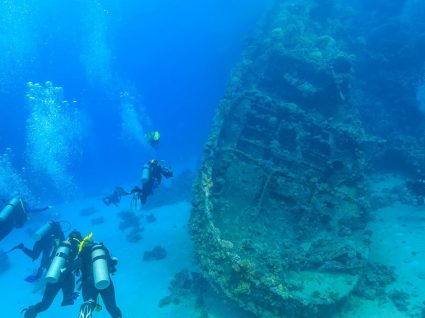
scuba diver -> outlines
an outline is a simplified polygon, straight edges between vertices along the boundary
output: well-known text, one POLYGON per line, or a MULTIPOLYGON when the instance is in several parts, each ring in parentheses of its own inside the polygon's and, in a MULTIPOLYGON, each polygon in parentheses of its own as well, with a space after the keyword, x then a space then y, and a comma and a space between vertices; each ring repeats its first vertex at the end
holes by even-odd
POLYGON ((103 202, 108 206, 112 204, 113 204, 116 206, 118 206, 121 200, 122 196, 128 195, 130 194, 121 187, 119 186, 117 186, 111 194, 102 198, 103 202))
POLYGON ((0 213, 0 241, 4 238, 15 228, 22 228, 28 219, 28 214, 42 212, 50 208, 50 206, 39 208, 30 207, 22 198, 17 197, 13 197, 10 201, 6 203, 0 213))
POLYGON ((26 247, 21 243, 14 247, 9 252, 17 249, 21 250, 34 261, 41 256, 40 265, 35 275, 31 275, 25 278, 25 282, 26 281, 31 283, 40 279, 44 271, 48 269, 51 261, 52 253, 57 247, 59 243, 65 240, 65 237, 60 225, 58 222, 52 220, 41 227, 35 232, 34 237, 36 241, 33 246, 32 250, 26 247))
POLYGON ((49 308, 57 294, 62 288, 63 297, 61 305, 66 306, 74 304, 74 300, 76 297, 76 293, 74 293, 75 283, 74 271, 75 269, 75 260, 78 254, 80 244, 83 240, 80 232, 73 230, 69 235, 67 240, 61 242, 52 260, 45 276, 46 284, 42 300, 38 303, 22 310, 21 313, 24 313, 24 318, 35 318, 37 314, 46 310, 49 308))
POLYGON ((79 318, 92 318, 92 312, 101 310, 101 307, 98 303, 98 298, 100 294, 107 311, 113 318, 122 318, 121 311, 116 303, 114 284, 110 275, 115 273, 118 260, 110 255, 109 250, 101 243, 91 241, 92 233, 85 238, 80 246, 80 250, 78 258, 79 268, 81 271, 81 281, 82 295, 84 302, 80 308, 79 318))
POLYGON ((151 146, 151 147, 156 148, 159 146, 160 140, 160 135, 159 131, 150 131, 145 134, 147 135, 145 135, 148 141, 151 146))
POLYGON ((165 167, 159 163, 157 159, 153 159, 144 165, 142 172, 142 189, 136 186, 131 190, 131 194, 133 194, 132 205, 137 209, 140 201, 141 206, 146 203, 148 196, 153 194, 153 189, 160 185, 163 175, 166 179, 173 177, 173 172, 171 168, 165 167))

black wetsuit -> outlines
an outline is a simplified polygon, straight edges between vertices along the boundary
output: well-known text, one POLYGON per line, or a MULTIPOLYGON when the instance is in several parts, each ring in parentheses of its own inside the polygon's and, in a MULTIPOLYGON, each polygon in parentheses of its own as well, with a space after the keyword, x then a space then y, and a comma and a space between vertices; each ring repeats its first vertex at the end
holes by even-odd
POLYGON ((153 190, 155 185, 159 185, 161 182, 163 176, 168 179, 174 175, 171 169, 163 167, 158 163, 153 163, 149 162, 149 176, 148 180, 144 181, 142 185, 142 189, 136 187, 130 192, 133 194, 138 194, 138 198, 142 204, 145 204, 148 196, 153 194, 153 190))
POLYGON ((106 196, 102 199, 105 204, 109 206, 109 205, 113 204, 116 206, 118 206, 121 200, 122 196, 129 195, 129 193, 125 191, 122 187, 116 187, 111 195, 106 196))
POLYGON ((50 264, 53 257, 52 253, 57 247, 57 243, 66 240, 59 223, 52 221, 53 222, 50 230, 39 240, 34 243, 32 250, 27 248, 22 245, 22 251, 34 261, 41 256, 40 266, 37 273, 40 277, 43 270, 47 270, 50 264))
POLYGON ((28 219, 28 213, 37 213, 42 212, 48 209, 50 207, 36 208, 30 208, 28 204, 24 201, 21 198, 16 205, 12 205, 11 203, 7 203, 5 206, 9 205, 14 207, 14 208, 10 215, 5 219, 0 219, 0 240, 7 236, 14 228, 22 228, 28 219))
MULTIPOLYGON (((75 278, 73 273, 74 267, 74 260, 78 252, 78 245, 73 244, 73 248, 68 256, 66 265, 67 269, 62 273, 60 278, 57 283, 46 283, 46 284, 42 300, 40 302, 23 310, 25 311, 24 318, 35 318, 37 314, 46 310, 49 308, 59 291, 62 290, 63 295, 63 299, 61 305, 64 306, 75 304, 74 303, 73 297, 75 285, 75 278)), ((52 258, 49 264, 49 266, 51 262, 52 258)))
MULTIPOLYGON (((85 306, 89 306, 92 313, 95 309, 98 296, 100 294, 106 309, 112 318, 122 318, 121 311, 117 305, 116 302, 114 284, 110 275, 110 285, 106 289, 100 290, 96 289, 94 281, 91 253, 91 248, 93 243, 86 245, 80 253, 80 265, 82 285, 82 296, 85 303, 81 306, 81 310, 85 306)), ((107 260, 110 273, 115 273, 115 265, 110 255, 109 251, 105 248, 107 256, 107 260)), ((97 245, 102 243, 96 243, 97 245)))

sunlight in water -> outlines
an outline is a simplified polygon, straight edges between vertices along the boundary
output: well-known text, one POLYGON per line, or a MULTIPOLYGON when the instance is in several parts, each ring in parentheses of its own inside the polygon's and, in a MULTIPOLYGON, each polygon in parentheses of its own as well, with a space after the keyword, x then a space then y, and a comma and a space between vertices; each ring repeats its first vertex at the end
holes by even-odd
POLYGON ((31 9, 26 1, 2 0, 0 4, 0 80, 3 86, 10 82, 11 76, 15 77, 25 70, 29 62, 33 61, 35 55, 36 45, 36 38, 31 27, 31 9))
POLYGON ((12 193, 17 193, 28 200, 33 200, 32 195, 30 190, 27 185, 27 184, 20 171, 15 168, 12 163, 12 151, 9 147, 3 154, 0 154, 0 198, 6 199, 10 197, 12 193))
POLYGON ((146 130, 146 126, 149 120, 144 111, 142 107, 137 107, 135 97, 129 91, 125 91, 120 93, 121 109, 121 121, 122 137, 127 141, 136 141, 140 145, 147 148, 148 146, 145 136, 146 130))
POLYGON ((43 85, 37 83, 33 84, 28 82, 27 103, 31 113, 27 121, 27 154, 29 163, 34 170, 42 173, 49 177, 56 187, 64 192, 73 189, 72 175, 68 172, 68 169, 80 152, 81 134, 81 125, 80 114, 76 106, 76 102, 68 102, 63 99, 63 91, 62 87, 56 87, 51 82, 47 82, 43 85))
POLYGON ((109 46, 108 31, 108 12, 104 10, 100 1, 83 1, 81 3, 84 10, 83 21, 85 31, 82 46, 81 60, 85 68, 87 79, 93 84, 105 86, 109 86, 112 80, 112 53, 109 46))
POLYGON ((411 28, 416 28, 420 25, 424 26, 425 16, 425 2, 422 0, 407 0, 403 8, 400 18, 403 26, 411 28))

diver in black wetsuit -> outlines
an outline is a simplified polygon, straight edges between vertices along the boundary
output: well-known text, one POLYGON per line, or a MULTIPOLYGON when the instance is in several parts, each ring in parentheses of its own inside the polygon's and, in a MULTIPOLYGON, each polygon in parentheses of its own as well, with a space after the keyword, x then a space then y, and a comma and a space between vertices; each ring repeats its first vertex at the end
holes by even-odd
POLYGON ((74 304, 74 297, 75 279, 74 275, 75 265, 75 260, 78 253, 79 245, 82 240, 82 236, 79 232, 74 230, 69 235, 68 240, 62 241, 57 249, 54 257, 51 261, 46 276, 46 284, 42 300, 38 303, 22 310, 24 314, 24 318, 35 318, 37 314, 46 310, 49 308, 57 294, 62 288, 63 298, 61 305, 65 306, 74 304))
POLYGON ((17 249, 21 250, 34 261, 41 256, 40 265, 35 275, 30 275, 24 279, 28 282, 33 282, 41 278, 44 270, 47 270, 50 264, 53 250, 55 250, 60 242, 65 240, 65 237, 59 223, 52 220, 40 228, 35 234, 36 241, 33 246, 32 250, 26 247, 21 243, 13 248, 11 250, 17 249))
POLYGON ((25 224, 28 219, 28 214, 33 213, 38 213, 49 209, 49 207, 37 208, 30 207, 23 199, 18 197, 14 197, 6 204, 0 212, 0 241, 4 238, 15 228, 21 228, 25 224))
POLYGON ((133 194, 133 204, 137 208, 139 201, 141 204, 145 204, 148 196, 153 194, 153 189, 160 184, 163 176, 167 179, 173 177, 173 173, 172 169, 162 166, 157 160, 153 159, 144 165, 142 173, 142 189, 136 186, 131 190, 131 194, 133 194))
POLYGON ((93 311, 99 307, 97 303, 98 295, 100 294, 106 309, 112 318, 122 318, 121 310, 119 308, 116 303, 114 284, 113 284, 111 276, 116 271, 117 259, 112 258, 108 250, 103 244, 90 241, 87 241, 83 246, 78 258, 79 268, 81 271, 81 279, 82 295, 84 302, 81 306, 79 317, 84 318, 91 318, 93 311))
POLYGON ((130 194, 121 187, 119 186, 117 186, 111 194, 102 198, 103 201, 105 205, 109 206, 109 205, 113 204, 116 206, 118 206, 121 200, 122 196, 128 195, 130 194))

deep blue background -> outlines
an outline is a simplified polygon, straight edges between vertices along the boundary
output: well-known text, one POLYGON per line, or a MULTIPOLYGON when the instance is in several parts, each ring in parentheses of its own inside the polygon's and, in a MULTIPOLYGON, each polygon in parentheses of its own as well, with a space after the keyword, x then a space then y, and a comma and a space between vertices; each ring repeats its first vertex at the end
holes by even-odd
POLYGON ((52 81, 55 85, 64 87, 65 99, 76 100, 85 119, 85 132, 82 157, 74 164, 72 172, 84 192, 95 192, 114 184, 138 181, 140 166, 151 156, 156 156, 179 168, 196 165, 200 158, 203 144, 208 134, 215 109, 224 93, 231 70, 241 57, 245 37, 250 35, 272 0, 263 0, 151 1, 104 1, 100 2, 78 1, 17 1, 13 5, 22 13, 21 18, 10 16, 28 31, 35 45, 24 62, 2 86, 0 92, 0 153, 7 147, 12 147, 15 167, 25 166, 25 123, 29 111, 25 106, 25 83, 52 81), (139 95, 138 101, 152 121, 152 127, 161 131, 162 141, 157 153, 143 149, 136 144, 124 143, 120 136, 119 91, 129 86, 133 87, 139 95), (90 11, 99 13, 99 3, 105 12, 100 12, 100 17, 106 17, 106 45, 111 52, 110 60, 112 80, 107 86, 87 79, 81 56, 89 32, 86 28, 98 23, 95 15, 91 22, 90 11))
MULTIPOLYGON (((202 146, 208 135, 215 110, 225 91, 231 70, 240 59, 245 45, 260 20, 274 0, 215 0, 197 1, 151 0, 147 1, 89 0, 3 0, 0 5, 0 155, 7 146, 13 149, 13 163, 17 169, 27 166, 26 139, 25 128, 29 110, 25 106, 25 82, 44 82, 48 80, 64 88, 66 100, 76 100, 84 119, 84 139, 82 145, 82 157, 74 159, 71 172, 84 194, 96 194, 119 184, 138 183, 141 165, 151 157, 163 159, 178 170, 188 167, 196 168, 202 155, 202 146), (120 129, 121 122, 119 92, 128 89, 132 91, 139 107, 143 108, 153 124, 147 129, 158 129, 163 137, 157 152, 123 140, 120 129), (87 77, 87 62, 84 57, 88 44, 100 49, 104 46, 110 54, 103 74, 87 77), (9 41, 15 50, 24 52, 14 60, 9 51, 9 41), (100 43, 93 43, 92 31, 100 30, 100 43), (9 57, 9 67, 2 66, 3 57, 9 57)), ((345 8, 347 15, 340 36, 346 42, 347 50, 355 56, 353 87, 364 95, 353 97, 368 132, 390 139, 403 134, 422 136, 424 112, 420 110, 416 96, 417 87, 425 83, 423 72, 425 45, 425 3, 418 0, 368 1, 343 0, 339 1, 323 0, 318 2, 315 18, 324 24, 333 13, 332 6, 345 8)))

